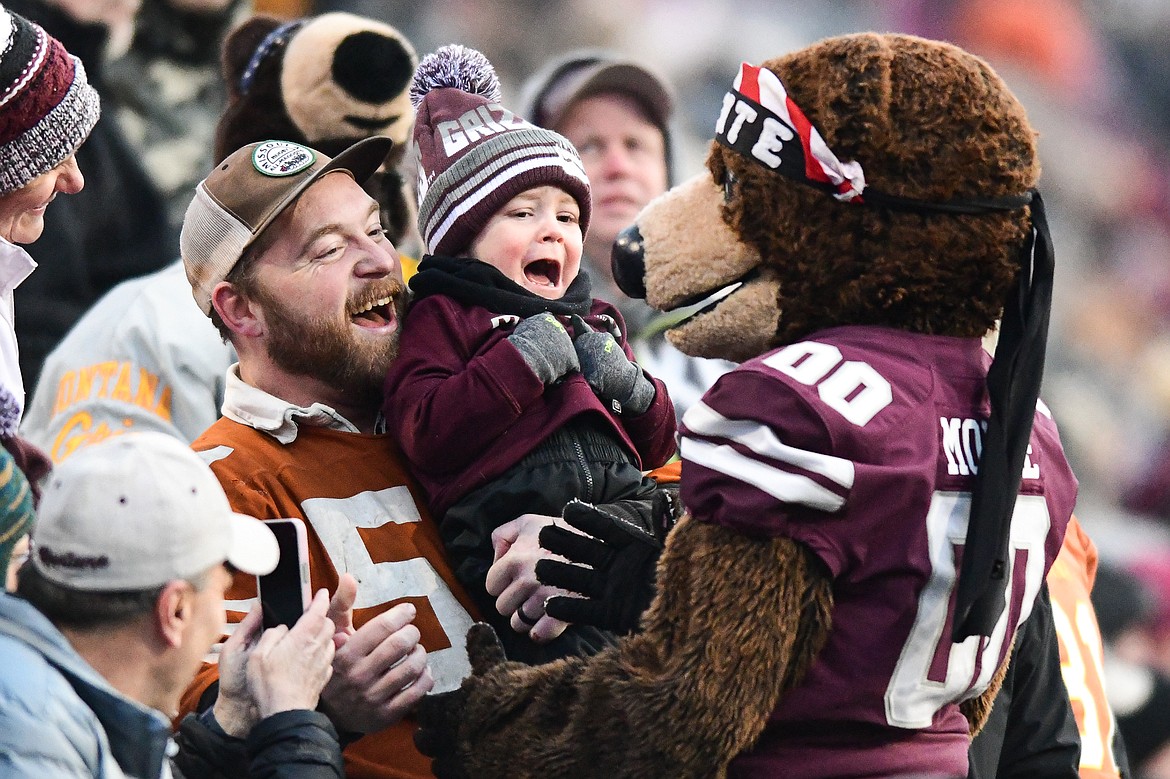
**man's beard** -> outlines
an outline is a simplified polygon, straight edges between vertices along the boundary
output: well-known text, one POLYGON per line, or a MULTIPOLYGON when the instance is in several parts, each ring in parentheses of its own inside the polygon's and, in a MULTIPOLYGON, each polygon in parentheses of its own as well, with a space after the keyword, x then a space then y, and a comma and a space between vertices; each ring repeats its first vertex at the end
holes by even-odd
MULTIPOLYGON (((386 372, 397 355, 399 335, 407 300, 403 285, 394 280, 379 284, 377 293, 363 295, 364 299, 391 297, 399 328, 391 335, 377 341, 357 339, 352 332, 350 320, 332 316, 301 316, 293 305, 287 305, 262 289, 253 290, 252 297, 263 306, 268 328, 267 352, 270 358, 285 371, 317 379, 348 394, 355 404, 381 404, 382 388, 386 372)), ((355 307, 352 299, 347 302, 347 313, 355 307)))

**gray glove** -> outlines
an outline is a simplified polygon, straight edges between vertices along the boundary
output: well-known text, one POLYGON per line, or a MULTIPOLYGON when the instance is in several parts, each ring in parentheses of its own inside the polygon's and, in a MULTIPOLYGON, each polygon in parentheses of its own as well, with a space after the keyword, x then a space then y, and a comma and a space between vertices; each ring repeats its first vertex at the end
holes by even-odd
POLYGON ((629 360, 621 347, 610 333, 593 331, 582 317, 574 316, 572 320, 574 329, 577 335, 573 343, 582 373, 597 395, 610 403, 616 413, 630 412, 636 415, 644 413, 655 399, 655 385, 649 380, 639 366, 629 360))
POLYGON ((550 385, 566 374, 580 369, 573 343, 563 324, 553 314, 545 312, 525 318, 516 327, 508 339, 517 349, 529 367, 545 385, 550 385))

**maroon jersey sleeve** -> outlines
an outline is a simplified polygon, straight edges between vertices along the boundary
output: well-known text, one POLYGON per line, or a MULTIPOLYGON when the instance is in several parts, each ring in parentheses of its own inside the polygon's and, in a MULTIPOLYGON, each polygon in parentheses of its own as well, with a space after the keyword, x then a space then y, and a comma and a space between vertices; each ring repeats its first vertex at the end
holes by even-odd
MULTIPOLYGON (((908 427, 925 424, 912 418, 927 396, 930 383, 928 372, 903 365, 883 365, 885 374, 897 367, 897 381, 891 381, 864 361, 843 361, 836 346, 809 341, 788 347, 724 375, 683 420, 683 501, 695 517, 754 534, 787 536, 810 546, 837 576, 861 556, 883 514, 866 508, 877 482, 887 482, 894 470, 906 475, 934 469, 933 457, 906 435, 908 427)), ((918 436, 922 441, 933 440, 932 429, 918 436)))

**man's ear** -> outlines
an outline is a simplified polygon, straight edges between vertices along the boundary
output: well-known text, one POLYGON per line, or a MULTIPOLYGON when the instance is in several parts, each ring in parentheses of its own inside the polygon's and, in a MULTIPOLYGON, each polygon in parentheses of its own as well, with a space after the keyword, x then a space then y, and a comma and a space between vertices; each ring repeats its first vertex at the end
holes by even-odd
POLYGON ((231 331, 242 335, 256 337, 263 335, 265 331, 263 313, 259 306, 231 282, 222 281, 217 284, 211 295, 212 305, 224 323, 231 331))
POLYGON ((164 586, 155 604, 155 619, 161 640, 170 647, 177 647, 181 645, 184 633, 193 616, 194 610, 194 587, 188 582, 181 580, 172 580, 164 586))

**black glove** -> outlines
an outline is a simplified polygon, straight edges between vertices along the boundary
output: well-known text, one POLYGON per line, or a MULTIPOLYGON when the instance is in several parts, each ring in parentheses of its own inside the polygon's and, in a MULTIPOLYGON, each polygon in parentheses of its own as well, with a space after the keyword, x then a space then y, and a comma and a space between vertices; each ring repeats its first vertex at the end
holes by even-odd
POLYGON ((644 413, 652 403, 656 394, 654 385, 638 365, 630 361, 611 333, 592 330, 582 317, 574 315, 572 321, 576 335, 573 344, 582 374, 598 396, 610 403, 615 413, 629 412, 636 415, 644 413))
POLYGON ((572 340, 564 326, 553 314, 547 312, 524 318, 507 338, 516 348, 537 377, 546 385, 552 384, 569 372, 579 370, 579 364, 572 340))
POLYGON ((584 535, 550 525, 541 530, 539 540, 542 547, 579 565, 552 560, 539 560, 535 567, 536 576, 542 583, 581 594, 586 597, 551 597, 545 605, 548 615, 570 623, 585 624, 622 633, 636 630, 641 615, 653 600, 656 562, 663 546, 662 540, 674 519, 674 503, 666 491, 658 490, 649 499, 621 501, 597 506, 574 500, 564 508, 563 517, 571 525, 589 535, 584 535))
POLYGON ((467 710, 471 687, 476 683, 478 678, 505 661, 504 651, 493 629, 485 623, 475 623, 467 632, 467 649, 473 673, 464 680, 460 688, 449 692, 427 695, 416 705, 415 716, 418 727, 413 737, 415 745, 421 753, 432 758, 432 772, 437 779, 472 779, 464 765, 459 752, 461 726, 468 714, 467 710))

